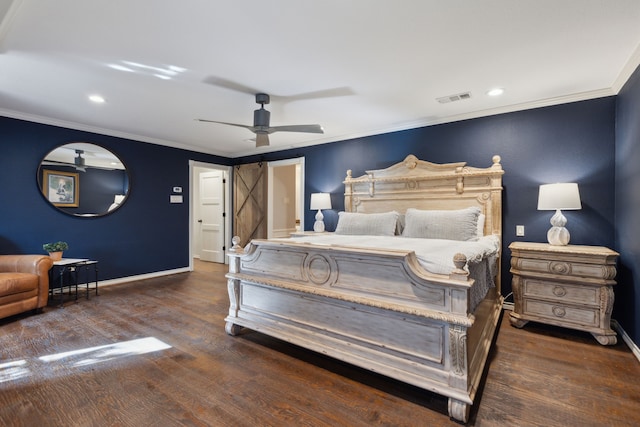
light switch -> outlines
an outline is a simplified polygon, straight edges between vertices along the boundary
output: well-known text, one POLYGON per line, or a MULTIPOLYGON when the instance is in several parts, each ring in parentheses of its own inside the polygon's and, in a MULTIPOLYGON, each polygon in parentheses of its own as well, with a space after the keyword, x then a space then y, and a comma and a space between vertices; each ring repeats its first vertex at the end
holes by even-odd
POLYGON ((523 237, 521 236, 525 236, 525 226, 523 225, 517 225, 516 228, 516 236, 523 237))
POLYGON ((183 203, 183 196, 181 195, 170 195, 170 203, 183 203))

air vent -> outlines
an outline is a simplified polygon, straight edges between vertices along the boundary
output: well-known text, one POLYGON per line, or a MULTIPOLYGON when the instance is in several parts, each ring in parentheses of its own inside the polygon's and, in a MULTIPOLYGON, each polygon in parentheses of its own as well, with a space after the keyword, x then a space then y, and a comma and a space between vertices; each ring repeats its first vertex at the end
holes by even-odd
POLYGON ((443 97, 437 98, 436 99, 439 103, 443 104, 457 101, 469 99, 471 98, 471 93, 469 92, 466 92, 458 94, 443 97))

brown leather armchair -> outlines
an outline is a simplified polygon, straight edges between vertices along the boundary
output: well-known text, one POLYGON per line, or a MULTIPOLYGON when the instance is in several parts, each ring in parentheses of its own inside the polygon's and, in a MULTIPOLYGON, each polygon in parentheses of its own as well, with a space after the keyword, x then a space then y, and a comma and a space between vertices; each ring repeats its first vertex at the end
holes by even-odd
POLYGON ((30 310, 40 313, 47 304, 49 291, 49 271, 53 263, 50 257, 45 255, 0 255, 0 319, 30 310))

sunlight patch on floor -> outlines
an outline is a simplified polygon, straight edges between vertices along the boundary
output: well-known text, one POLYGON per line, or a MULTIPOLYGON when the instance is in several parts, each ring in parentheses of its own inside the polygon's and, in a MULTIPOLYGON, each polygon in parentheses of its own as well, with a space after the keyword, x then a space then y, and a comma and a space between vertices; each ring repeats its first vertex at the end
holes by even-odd
POLYGON ((38 364, 57 362, 67 367, 78 367, 90 365, 128 356, 139 355, 156 351, 165 350, 171 348, 171 346, 153 337, 138 339, 76 350, 43 356, 29 360, 25 359, 0 363, 0 383, 16 380, 28 376, 31 372, 31 368, 36 369, 38 364))

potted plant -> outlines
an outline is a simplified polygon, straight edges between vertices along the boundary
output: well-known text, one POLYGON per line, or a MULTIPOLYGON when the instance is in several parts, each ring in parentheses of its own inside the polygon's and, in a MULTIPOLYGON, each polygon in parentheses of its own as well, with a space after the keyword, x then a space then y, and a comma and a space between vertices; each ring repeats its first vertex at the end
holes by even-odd
POLYGON ((62 258, 63 251, 68 249, 69 247, 67 243, 62 241, 57 241, 59 242, 55 242, 43 244, 43 249, 48 252, 50 256, 54 261, 59 260, 62 258))

